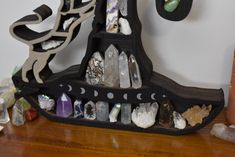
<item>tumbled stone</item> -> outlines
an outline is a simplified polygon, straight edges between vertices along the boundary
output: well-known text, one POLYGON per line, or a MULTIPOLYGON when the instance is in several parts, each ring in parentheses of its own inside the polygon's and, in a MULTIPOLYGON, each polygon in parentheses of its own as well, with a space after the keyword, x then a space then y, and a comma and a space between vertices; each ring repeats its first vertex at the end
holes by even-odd
POLYGON ((96 103, 96 110, 97 120, 100 121, 108 121, 109 117, 109 104, 106 102, 100 101, 96 103))
POLYGON ((164 9, 165 11, 170 12, 174 12, 177 8, 179 6, 180 0, 165 0, 164 9))
POLYGON ((120 32, 124 34, 125 35, 130 35, 132 32, 130 25, 127 19, 121 18, 119 18, 120 32))
POLYGON ((118 21, 119 5, 118 1, 120 0, 107 0, 106 15, 106 32, 113 33, 117 33, 118 31, 118 21))
POLYGON ((139 66, 134 56, 134 55, 131 54, 129 58, 129 67, 131 82, 133 88, 137 89, 142 87, 142 80, 139 68, 139 66))
POLYGON ((120 84, 119 77, 119 53, 115 46, 111 44, 107 50, 106 49, 105 55, 104 72, 104 85, 108 86, 109 87, 119 87, 119 82, 120 84))
POLYGON ((173 115, 174 127, 178 129, 185 129, 185 128, 187 124, 186 125, 186 121, 181 115, 181 114, 175 111, 174 110, 173 115))
POLYGON ((99 52, 95 52, 92 56, 88 64, 86 72, 86 82, 91 85, 93 85, 102 84, 104 80, 104 60, 102 56, 99 52))
POLYGON ((159 124, 164 127, 172 127, 173 123, 173 114, 174 108, 170 100, 165 100, 161 103, 159 111, 159 124))
POLYGON ((131 123, 131 104, 121 104, 121 123, 122 123, 126 125, 131 123))
POLYGON ((89 102, 85 104, 84 109, 84 118, 90 120, 95 120, 96 118, 96 108, 94 102, 90 101, 89 102))
POLYGON ((74 118, 82 118, 84 115, 84 107, 82 103, 82 100, 78 99, 74 102, 74 118))
POLYGON ((123 51, 119 56, 119 70, 120 84, 120 88, 129 88, 131 86, 130 81, 129 69, 128 62, 128 58, 125 52, 123 51))
POLYGON ((50 111, 54 109, 55 105, 55 101, 49 97, 45 95, 38 95, 38 99, 39 105, 41 109, 45 109, 46 111, 50 111))
POLYGON ((109 115, 110 122, 112 123, 117 122, 117 119, 121 109, 121 104, 115 104, 111 111, 109 115))
POLYGON ((133 110, 132 115, 132 120, 138 127, 143 128, 145 129, 150 127, 154 125, 155 124, 156 114, 157 116, 159 106, 157 102, 153 103, 140 104, 140 106, 133 110))
POLYGON ((56 114, 57 116, 66 118, 72 115, 73 113, 73 107, 72 102, 70 98, 67 94, 64 93, 58 98, 57 103, 56 110, 56 114))
POLYGON ((181 115, 187 120, 187 121, 189 125, 193 127, 194 126, 198 124, 202 124, 204 118, 206 118, 209 114, 212 108, 212 105, 206 106, 207 105, 203 105, 201 108, 199 105, 196 105, 191 108, 190 108, 181 115))
POLYGON ((10 120, 7 108, 7 104, 6 104, 4 99, 2 98, 0 98, 0 122, 1 124, 5 124, 9 122, 10 120))
POLYGON ((211 131, 210 130, 210 134, 219 138, 223 140, 224 140, 235 143, 235 129, 233 128, 228 127, 224 124, 220 123, 216 124, 214 124, 211 131))
POLYGON ((128 0, 119 0, 119 9, 122 16, 127 16, 128 14, 128 0))
POLYGON ((24 110, 20 103, 17 101, 13 107, 12 114, 12 124, 17 126, 24 125, 25 121, 24 110))
POLYGON ((25 112, 25 116, 26 120, 31 121, 32 121, 38 118, 38 116, 39 116, 37 111, 34 109, 32 108, 30 109, 25 112))

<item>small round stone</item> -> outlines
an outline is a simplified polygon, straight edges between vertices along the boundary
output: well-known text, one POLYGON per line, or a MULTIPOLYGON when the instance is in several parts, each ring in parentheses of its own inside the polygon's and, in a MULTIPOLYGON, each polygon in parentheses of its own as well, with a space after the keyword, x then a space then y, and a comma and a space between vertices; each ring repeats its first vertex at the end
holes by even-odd
POLYGON ((114 98, 114 94, 110 92, 110 93, 107 94, 107 96, 109 99, 113 99, 114 98))
POLYGON ((164 5, 164 10, 168 12, 174 12, 177 8, 179 6, 180 0, 167 0, 164 5))

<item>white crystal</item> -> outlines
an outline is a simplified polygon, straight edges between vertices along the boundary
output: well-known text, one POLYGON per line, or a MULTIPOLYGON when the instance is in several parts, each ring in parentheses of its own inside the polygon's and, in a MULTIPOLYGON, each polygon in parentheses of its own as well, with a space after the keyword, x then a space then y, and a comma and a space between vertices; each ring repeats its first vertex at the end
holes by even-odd
POLYGON ((113 87, 119 87, 119 57, 119 53, 117 49, 111 44, 107 50, 106 50, 105 54, 104 71, 104 83, 106 86, 113 87))
POLYGON ((121 107, 121 122, 124 124, 130 124, 131 122, 131 104, 122 104, 121 107))
POLYGON ((128 14, 128 6, 127 1, 129 0, 119 0, 119 9, 122 16, 127 16, 128 14))
POLYGON ((184 129, 186 126, 186 120, 179 114, 181 113, 179 113, 175 111, 174 110, 173 115, 174 127, 178 129, 184 129))
POLYGON ((50 111, 54 109, 55 103, 55 101, 54 100, 49 98, 48 96, 44 95, 38 95, 38 99, 39 105, 41 109, 45 109, 46 111, 50 111))
POLYGON ((133 88, 137 89, 142 87, 142 80, 138 64, 134 56, 135 55, 130 55, 129 62, 129 68, 131 80, 132 86, 133 88))
POLYGON ((88 64, 88 66, 86 72, 86 82, 91 85, 93 85, 102 84, 104 81, 104 60, 102 56, 99 52, 95 52, 92 56, 88 64))
POLYGON ((84 109, 84 117, 85 119, 94 120, 96 119, 96 108, 94 102, 90 101, 89 102, 85 104, 84 109))
POLYGON ((119 18, 120 32, 124 34, 125 35, 130 35, 132 32, 130 25, 127 19, 121 18, 119 18))
POLYGON ((118 9, 119 4, 118 1, 120 0, 107 0, 106 19, 106 31, 110 33, 117 33, 118 31, 118 12, 119 14, 118 9))
POLYGON ((128 64, 128 58, 125 52, 123 51, 119 56, 119 71, 120 83, 120 87, 123 88, 129 88, 131 86, 130 83, 129 67, 128 64))
POLYGON ((235 143, 235 129, 233 128, 228 127, 224 124, 220 123, 216 124, 214 124, 212 129, 210 133, 211 133, 211 135, 215 136, 221 139, 235 143))
POLYGON ((145 104, 140 104, 140 106, 133 110, 132 115, 132 120, 137 126, 145 129, 150 127, 154 125, 155 121, 159 106, 157 102, 156 102, 152 104, 149 103, 145 104))
POLYGON ((121 104, 115 104, 111 111, 109 115, 110 122, 113 123, 113 122, 117 122, 118 115, 121 109, 121 104))
POLYGON ((97 120, 102 121, 107 121, 109 118, 109 104, 106 102, 105 102, 100 101, 96 103, 96 110, 97 120))
POLYGON ((64 21, 63 26, 64 31, 65 30, 78 18, 72 17, 64 21))
POLYGON ((54 40, 48 40, 50 41, 45 41, 41 43, 41 45, 43 50, 48 50, 54 48, 55 48, 61 45, 64 41, 54 40))

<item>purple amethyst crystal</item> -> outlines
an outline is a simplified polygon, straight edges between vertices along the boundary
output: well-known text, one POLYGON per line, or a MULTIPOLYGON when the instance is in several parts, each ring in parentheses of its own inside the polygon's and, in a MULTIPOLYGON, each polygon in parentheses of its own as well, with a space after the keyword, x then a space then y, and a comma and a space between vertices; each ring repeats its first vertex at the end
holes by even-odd
POLYGON ((56 112, 57 116, 67 118, 65 117, 70 117, 68 116, 72 115, 73 111, 73 106, 71 100, 68 95, 67 96, 64 92, 61 97, 59 97, 57 101, 57 105, 56 112))

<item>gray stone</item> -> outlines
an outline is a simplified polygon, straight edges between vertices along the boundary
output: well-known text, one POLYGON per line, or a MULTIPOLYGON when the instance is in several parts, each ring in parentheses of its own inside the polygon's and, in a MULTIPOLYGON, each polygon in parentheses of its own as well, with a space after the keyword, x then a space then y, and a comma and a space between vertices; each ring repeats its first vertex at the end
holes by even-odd
POLYGON ((88 66, 86 72, 86 82, 91 85, 93 85, 102 84, 104 80, 104 60, 102 56, 99 52, 95 52, 92 56, 88 64, 88 66))
POLYGON ((107 0, 106 15, 106 32, 113 33, 117 33, 118 31, 118 18, 119 8, 118 10, 119 5, 118 1, 120 0, 107 0))
POLYGON ((185 129, 185 128, 187 124, 186 125, 186 121, 181 115, 181 114, 175 111, 174 110, 173 115, 174 127, 178 129, 185 129))
POLYGON ((137 89, 142 87, 142 80, 139 68, 139 66, 134 56, 135 55, 130 55, 129 62, 129 68, 131 80, 132 86, 133 88, 137 89))
POLYGON ((111 111, 109 115, 109 118, 111 123, 116 122, 117 122, 117 119, 121 109, 121 104, 115 104, 111 111))
POLYGON ((122 16, 127 16, 128 14, 128 0, 119 0, 119 9, 122 16))
POLYGON ((119 18, 120 32, 124 34, 125 35, 130 35, 132 32, 130 25, 127 19, 121 18, 119 18))
POLYGON ((119 70, 120 84, 120 88, 129 88, 131 86, 130 81, 129 69, 128 62, 128 58, 125 52, 123 51, 119 56, 119 70))
POLYGON ((17 126, 24 125, 25 121, 24 112, 24 110, 20 103, 17 101, 13 107, 12 116, 12 124, 17 126))
POLYGON ((121 107, 121 122, 124 124, 130 124, 131 122, 131 104, 122 104, 121 107))
POLYGON ((137 126, 145 129, 150 127, 154 125, 156 121, 155 121, 159 106, 157 102, 156 102, 152 104, 151 103, 141 104, 140 105, 140 106, 133 110, 132 115, 132 120, 137 126))
POLYGON ((117 49, 111 44, 107 50, 106 49, 105 56, 104 73, 104 84, 109 87, 119 87, 119 57, 119 53, 117 49))
POLYGON ((109 104, 106 102, 105 102, 100 101, 96 103, 96 110, 97 120, 100 121, 108 121, 109 117, 109 104))
POLYGON ((96 108, 94 102, 90 101, 89 102, 85 104, 84 109, 84 118, 90 120, 95 120, 96 118, 96 108))

